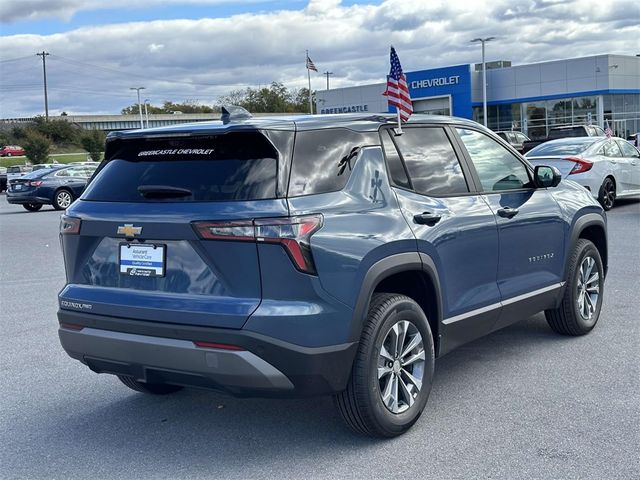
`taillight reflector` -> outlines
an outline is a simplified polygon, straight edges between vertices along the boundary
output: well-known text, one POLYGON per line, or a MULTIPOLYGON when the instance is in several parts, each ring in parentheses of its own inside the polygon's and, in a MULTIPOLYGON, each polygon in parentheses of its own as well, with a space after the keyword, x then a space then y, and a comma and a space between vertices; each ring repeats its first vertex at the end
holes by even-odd
POLYGON ((192 341, 196 346, 202 348, 206 348, 226 350, 235 351, 241 351, 245 350, 244 348, 234 345, 218 343, 213 342, 201 341, 192 341))
POLYGON ((30 186, 37 187, 43 184, 43 181, 32 181, 28 183, 30 186))
POLYGON ((67 323, 60 323, 60 327, 66 329, 70 330, 79 331, 83 329, 85 327, 82 325, 67 323))
POLYGON ((589 170, 593 167, 593 162, 582 158, 576 157, 568 157, 564 159, 576 163, 569 173, 569 175, 581 173, 585 172, 589 170))

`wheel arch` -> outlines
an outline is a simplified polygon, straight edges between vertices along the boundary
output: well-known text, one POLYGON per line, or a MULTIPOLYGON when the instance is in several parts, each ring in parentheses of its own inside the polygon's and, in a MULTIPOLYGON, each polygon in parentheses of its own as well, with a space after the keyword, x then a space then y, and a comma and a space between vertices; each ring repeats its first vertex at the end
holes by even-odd
POLYGON ((608 246, 606 224, 605 219, 600 215, 596 213, 589 213, 577 219, 574 224, 571 234, 570 241, 570 247, 567 251, 565 264, 564 279, 568 270, 568 260, 579 239, 585 239, 591 241, 595 245, 599 252, 601 257, 606 278, 608 267, 608 246))
POLYGON ((442 301, 439 281, 435 264, 428 255, 416 252, 408 252, 389 256, 373 264, 365 275, 355 307, 350 335, 350 341, 358 341, 366 320, 372 296, 377 292, 395 293, 407 295, 419 304, 425 313, 432 331, 436 357, 439 351, 440 323, 442 319, 442 301))

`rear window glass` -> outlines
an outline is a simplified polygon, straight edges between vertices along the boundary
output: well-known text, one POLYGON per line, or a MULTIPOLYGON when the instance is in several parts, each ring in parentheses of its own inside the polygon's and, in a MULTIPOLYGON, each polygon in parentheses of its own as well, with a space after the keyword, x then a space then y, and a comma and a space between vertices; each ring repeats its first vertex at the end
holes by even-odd
POLYGON ((104 166, 89 185, 83 196, 85 200, 124 202, 163 202, 233 201, 269 199, 277 197, 278 152, 261 132, 251 131, 196 137, 168 139, 141 139, 121 141, 104 166))
POLYGON ((538 146, 529 151, 526 155, 527 157, 540 156, 576 155, 583 152, 586 150, 599 140, 588 140, 590 141, 585 141, 554 143, 545 143, 538 146))
POLYGON ((7 169, 7 173, 21 173, 21 167, 8 167, 7 169))
POLYGON ((575 127, 573 128, 565 128, 554 130, 555 129, 550 130, 549 134, 549 138, 555 139, 555 138, 578 137, 588 136, 588 134, 584 127, 575 127))
POLYGON ((298 196, 336 191, 341 190, 346 184, 355 163, 359 148, 367 146, 380 144, 377 132, 369 133, 357 132, 343 128, 305 131, 296 133, 293 161, 288 196, 298 196))

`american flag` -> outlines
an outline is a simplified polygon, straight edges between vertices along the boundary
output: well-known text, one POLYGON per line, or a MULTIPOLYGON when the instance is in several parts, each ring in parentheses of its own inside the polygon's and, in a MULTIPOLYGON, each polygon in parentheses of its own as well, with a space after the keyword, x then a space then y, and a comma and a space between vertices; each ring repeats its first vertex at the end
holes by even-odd
POLYGON ((608 120, 605 120, 605 135, 610 138, 612 135, 613 137, 613 132, 609 125, 608 120))
POLYGON ((391 67, 387 82, 387 87, 384 95, 388 96, 388 104, 396 107, 399 112, 402 121, 407 121, 413 112, 412 104, 406 78, 404 74, 397 54, 392 45, 390 52, 390 59, 391 67))
POLYGON ((306 63, 306 67, 308 70, 312 70, 316 72, 318 72, 318 71, 315 65, 309 57, 307 53, 306 63))

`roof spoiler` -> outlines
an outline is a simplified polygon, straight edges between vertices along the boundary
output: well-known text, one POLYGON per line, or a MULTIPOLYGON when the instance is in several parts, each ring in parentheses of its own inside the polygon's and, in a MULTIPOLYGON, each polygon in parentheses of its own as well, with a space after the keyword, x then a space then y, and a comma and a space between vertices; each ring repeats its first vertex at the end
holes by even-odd
POLYGON ((222 113, 220 119, 224 123, 222 124, 227 124, 233 121, 243 120, 245 119, 252 118, 252 116, 247 110, 242 107, 233 105, 226 106, 222 106, 221 109, 222 113))

